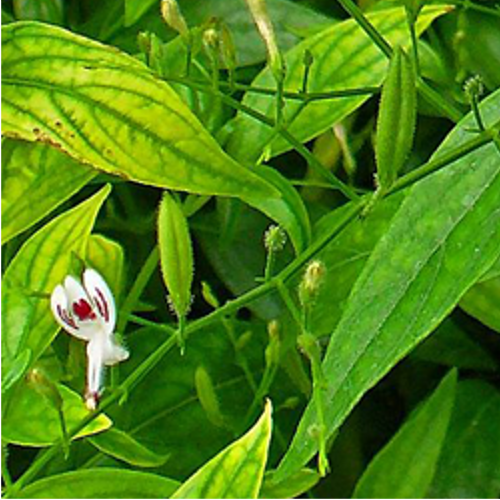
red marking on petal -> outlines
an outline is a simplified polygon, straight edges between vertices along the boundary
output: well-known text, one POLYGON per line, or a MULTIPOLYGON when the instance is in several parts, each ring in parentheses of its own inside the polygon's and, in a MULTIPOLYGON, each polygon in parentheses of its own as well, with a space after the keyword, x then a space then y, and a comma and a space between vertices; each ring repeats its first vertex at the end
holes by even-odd
POLYGON ((96 287, 95 289, 100 300, 95 300, 98 308, 101 315, 107 323, 109 320, 109 309, 108 304, 103 293, 102 294, 101 290, 96 287))
POLYGON ((65 309, 62 309, 60 305, 57 305, 57 312, 62 322, 71 327, 75 329, 78 329, 78 327, 74 321, 73 318, 70 317, 65 309))
POLYGON ((91 320, 96 319, 96 316, 89 302, 84 299, 80 299, 79 301, 72 304, 73 313, 77 316, 80 321, 91 320))

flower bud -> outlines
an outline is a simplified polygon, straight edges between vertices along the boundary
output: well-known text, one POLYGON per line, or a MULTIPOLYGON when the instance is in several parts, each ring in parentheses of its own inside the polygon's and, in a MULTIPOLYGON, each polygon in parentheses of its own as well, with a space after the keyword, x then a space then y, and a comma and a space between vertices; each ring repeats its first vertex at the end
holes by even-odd
POLYGON ((281 251, 284 247, 286 243, 286 234, 284 230, 280 226, 274 225, 270 225, 266 231, 264 237, 264 243, 265 247, 268 252, 277 252, 281 251))
POLYGON ((176 0, 162 0, 161 5, 161 14, 166 24, 183 36, 187 35, 189 31, 185 20, 180 10, 176 0))
POLYGON ((312 302, 317 294, 326 273, 326 268, 323 262, 317 260, 313 260, 308 265, 304 274, 301 282, 299 285, 299 298, 302 306, 306 306, 312 302))
POLYGON ((267 366, 275 366, 279 364, 280 358, 280 347, 279 328, 279 324, 275 319, 268 324, 269 345, 266 348, 265 353, 265 357, 267 366))
POLYGON ((217 298, 213 292, 210 286, 207 282, 203 281, 201 285, 202 285, 202 295, 204 299, 209 305, 215 309, 219 308, 220 304, 217 298))

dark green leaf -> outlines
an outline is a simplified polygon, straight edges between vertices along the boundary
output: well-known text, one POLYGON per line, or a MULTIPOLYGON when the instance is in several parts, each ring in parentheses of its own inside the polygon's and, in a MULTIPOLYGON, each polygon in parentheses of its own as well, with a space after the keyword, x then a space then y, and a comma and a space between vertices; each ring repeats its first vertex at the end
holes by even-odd
POLYGON ((453 371, 444 379, 436 390, 422 406, 403 425, 391 440, 375 457, 368 466, 358 483, 353 498, 424 498, 432 481, 437 462, 444 442, 450 419, 455 398, 457 378, 457 372, 453 371))
MULTIPOLYGON (((325 390, 324 411, 329 435, 336 430, 365 392, 372 387, 401 359, 431 332, 457 304, 461 297, 494 263, 500 253, 500 157, 494 144, 488 144, 419 182, 412 187, 386 233, 378 242, 352 291, 342 317, 331 338, 323 363, 323 370, 329 383, 325 390)), ((316 453, 317 443, 308 430, 317 423, 315 405, 310 403, 300 423, 292 444, 278 470, 280 480, 304 465, 316 453)), ((468 139, 474 122, 470 113, 452 132, 437 151, 436 156, 468 139)), ((500 91, 485 101, 482 111, 487 124, 497 120, 500 106, 500 91)))
POLYGON ((500 430, 498 424, 500 420, 500 394, 496 388, 479 380, 469 380, 458 384, 456 401, 445 442, 439 460, 431 489, 428 493, 428 498, 497 498, 500 490, 500 430))

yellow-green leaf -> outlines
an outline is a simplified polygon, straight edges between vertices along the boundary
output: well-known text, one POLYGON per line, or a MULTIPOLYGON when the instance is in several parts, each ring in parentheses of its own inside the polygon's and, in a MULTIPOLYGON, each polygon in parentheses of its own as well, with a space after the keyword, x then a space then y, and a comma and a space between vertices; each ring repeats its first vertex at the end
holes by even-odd
POLYGON ((180 206, 172 196, 165 192, 159 209, 158 228, 158 241, 160 252, 160 259, 163 278, 169 293, 170 300, 179 318, 184 318, 189 310, 191 299, 191 288, 193 276, 193 257, 192 246, 187 221, 180 206))
POLYGON ((171 87, 141 62, 115 49, 57 27, 33 22, 20 22, 7 25, 2 32, 3 133, 9 136, 48 143, 59 148, 76 159, 109 173, 142 183, 200 194, 238 197, 280 223, 289 232, 296 249, 302 248, 307 241, 309 228, 307 214, 299 196, 284 178, 276 175, 271 179, 266 175, 267 168, 247 170, 225 153, 171 87))
POLYGON ((114 468, 95 468, 93 469, 85 469, 58 474, 39 480, 27 486, 19 492, 18 498, 39 498, 64 499, 71 498, 80 499, 103 498, 169 498, 170 494, 177 488, 178 482, 168 478, 150 473, 114 468))
POLYGON ((208 462, 184 483, 174 494, 171 498, 190 498, 194 499, 209 498, 227 499, 232 498, 257 498, 263 478, 271 435, 272 423, 271 413, 272 409, 270 401, 268 401, 264 412, 259 420, 251 430, 241 438, 233 443, 208 462))
POLYGON ((43 227, 25 242, 11 262, 4 275, 2 290, 2 370, 8 370, 14 359, 25 349, 30 349, 32 354, 31 363, 35 362, 56 335, 58 328, 50 310, 48 296, 56 285, 62 281, 69 270, 73 252, 79 256, 84 257, 89 237, 99 210, 111 190, 107 185, 92 197, 54 219, 43 227))
MULTIPOLYGON (((46 397, 25 381, 24 381, 14 389, 4 413, 2 425, 2 438, 7 442, 27 446, 45 447, 58 442, 62 437, 59 414, 54 405, 50 403, 46 397)), ((57 387, 62 398, 62 408, 67 428, 70 429, 81 423, 88 413, 81 396, 62 384, 58 384, 57 387)), ((100 432, 109 428, 113 424, 105 414, 101 414, 78 433, 74 439, 100 432)))
POLYGON ((142 467, 157 467, 163 465, 168 459, 170 455, 160 455, 152 451, 136 440, 132 436, 121 430, 112 428, 91 438, 90 441, 95 447, 104 453, 135 466, 142 467))
POLYGON ((75 193, 95 176, 97 172, 73 160, 59 151, 46 145, 4 139, 2 145, 2 244, 30 227, 75 193))

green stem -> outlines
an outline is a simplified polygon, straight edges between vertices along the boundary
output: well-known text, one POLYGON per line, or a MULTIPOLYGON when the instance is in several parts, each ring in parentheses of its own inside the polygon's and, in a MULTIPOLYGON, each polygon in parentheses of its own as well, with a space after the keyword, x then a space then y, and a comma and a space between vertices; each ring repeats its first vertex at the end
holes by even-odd
POLYGON ((372 40, 379 49, 389 58, 392 56, 392 47, 381 34, 367 18, 358 6, 351 0, 338 0, 342 6, 356 21, 359 25, 372 40))
POLYGON ((457 123, 462 119, 463 115, 462 111, 460 109, 434 89, 421 78, 417 79, 417 88, 422 97, 440 113, 448 117, 452 122, 457 123))
POLYGON ((117 331, 124 332, 126 326, 131 314, 151 277, 158 265, 159 259, 159 254, 158 247, 155 245, 153 249, 143 265, 121 307, 121 313, 118 320, 117 331))
POLYGON ((397 180, 388 190, 387 195, 392 194, 413 184, 419 180, 468 154, 485 145, 493 140, 493 134, 489 131, 485 131, 464 144, 441 155, 434 160, 428 162, 397 180))
MULTIPOLYGON (((283 97, 286 99, 310 102, 321 100, 326 100, 349 97, 356 96, 373 95, 380 92, 380 87, 359 87, 361 88, 335 90, 320 92, 296 92, 283 90, 283 97)), ((277 89, 254 86, 234 82, 232 88, 228 82, 220 81, 219 87, 228 89, 254 93, 263 95, 276 96, 277 89)), ((180 77, 164 76, 165 80, 172 83, 176 83, 187 86, 195 85, 198 86, 202 85, 206 87, 206 82, 200 80, 188 79, 180 77)))
POLYGON ((485 132, 485 126, 483 121, 482 118, 479 107, 479 100, 477 94, 473 94, 471 97, 471 108, 478 127, 481 132, 485 132))
POLYGON ((269 281, 271 278, 273 274, 275 259, 275 252, 271 249, 269 249, 267 253, 266 263, 265 268, 264 277, 264 281, 269 281))

